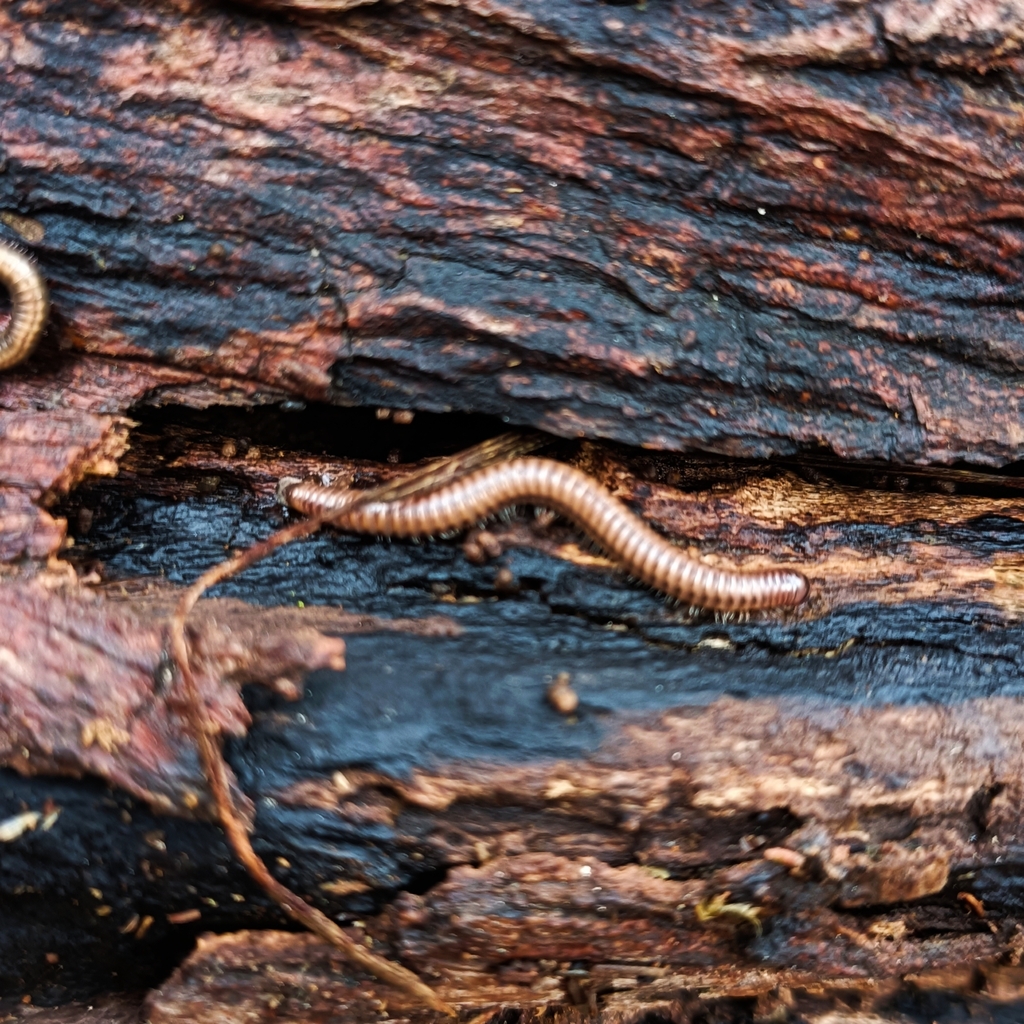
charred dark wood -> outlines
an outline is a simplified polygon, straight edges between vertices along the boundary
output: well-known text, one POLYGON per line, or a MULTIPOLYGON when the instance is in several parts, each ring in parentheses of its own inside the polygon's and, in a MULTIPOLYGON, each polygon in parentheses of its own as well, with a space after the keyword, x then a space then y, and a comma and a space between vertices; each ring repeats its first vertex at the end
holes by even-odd
MULTIPOLYGON (((810 609, 729 621, 670 608, 586 549, 571 528, 518 515, 478 536, 414 545, 326 533, 286 549, 221 590, 251 603, 304 603, 306 609, 228 610, 268 648, 290 620, 348 634, 346 671, 314 671, 294 704, 254 688, 247 695, 253 726, 229 745, 229 758, 253 807, 257 847, 283 879, 343 920, 365 922, 379 949, 414 967, 469 1013, 499 1005, 594 1004, 628 1016, 707 992, 771 1002, 773 989, 819 990, 884 1003, 908 973, 961 998, 981 987, 1013 987, 1005 966, 1019 958, 1020 791, 1024 771, 1014 576, 998 569, 1021 507, 1015 478, 966 473, 861 486, 872 471, 832 465, 799 475, 788 465, 633 454, 592 444, 556 446, 553 453, 585 466, 670 534, 702 535, 702 556, 742 563, 799 558, 816 591, 810 609), (385 616, 421 620, 442 613, 451 625, 351 636, 385 616), (564 672, 581 703, 569 718, 550 705, 545 691, 564 672)), ((281 926, 285 922, 233 862, 212 826, 187 819, 203 810, 188 737, 173 731, 159 778, 177 818, 155 817, 144 784, 132 793, 46 777, 5 779, 5 814, 62 809, 50 831, 29 831, 3 847, 8 988, 61 999, 118 984, 111 970, 155 984, 200 932, 281 926), (41 932, 40 916, 62 924, 41 932)), ((320 409, 253 420, 249 414, 151 415, 138 426, 118 478, 81 486, 61 508, 79 535, 70 556, 93 596, 76 599, 102 616, 165 615, 166 582, 190 579, 232 547, 267 534, 285 515, 272 501, 276 477, 318 469, 365 486, 401 469, 385 459, 434 455, 455 444, 487 431, 484 421, 372 427, 374 414, 320 409), (335 454, 308 450, 333 435, 335 454), (268 447, 268 437, 309 448, 268 447)), ((183 1019, 197 979, 219 975, 247 1006, 276 969, 331 956, 304 937, 251 937, 205 946, 179 982, 152 998, 155 1019, 183 1019), (230 964, 274 963, 244 986, 230 964)), ((98 772, 96 741, 67 743, 61 765, 33 750, 19 767, 98 772)), ((211 640, 200 647, 222 700, 234 693, 211 640)), ((355 1019, 382 993, 351 976, 355 1019)), ((161 665, 155 624, 140 671, 148 682, 161 665)), ((173 686, 151 717, 173 728, 173 686)), ((223 631, 224 614, 199 613, 196 626, 223 631)), ((146 761, 129 743, 121 753, 138 774, 146 761)), ((281 673, 253 650, 268 679, 281 673)))

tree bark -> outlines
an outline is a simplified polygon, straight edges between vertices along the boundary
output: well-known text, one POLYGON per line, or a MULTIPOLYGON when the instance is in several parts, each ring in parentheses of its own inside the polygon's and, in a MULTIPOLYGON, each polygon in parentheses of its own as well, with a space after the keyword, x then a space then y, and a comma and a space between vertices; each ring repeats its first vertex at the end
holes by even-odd
POLYGON ((0 194, 8 225, 39 253, 53 284, 63 343, 114 358, 163 362, 195 371, 193 402, 267 389, 271 395, 427 409, 484 411, 565 435, 603 436, 649 447, 763 455, 821 444, 849 457, 1001 465, 1021 458, 1020 214, 1022 177, 1016 97, 1021 35, 1017 7, 992 3, 819 5, 758 11, 729 3, 718 7, 471 1, 274 17, 197 2, 141 3, 22 0, 4 7, 4 166, 0 194))

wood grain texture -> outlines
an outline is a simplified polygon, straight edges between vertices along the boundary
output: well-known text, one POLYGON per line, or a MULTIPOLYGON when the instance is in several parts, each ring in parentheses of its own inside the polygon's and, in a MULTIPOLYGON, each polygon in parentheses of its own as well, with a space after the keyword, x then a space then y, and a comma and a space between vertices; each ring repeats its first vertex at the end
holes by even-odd
MULTIPOLYGON (((514 1012, 531 1024, 551 1014, 523 997, 530 989, 538 997, 565 984, 574 991, 573 1001, 557 1009, 557 1020, 635 1023, 653 1017, 683 1024, 731 1024, 774 1016, 809 1024, 931 1024, 936 1007, 969 1005, 977 1018, 1010 1024, 1020 1005, 1012 998, 1020 986, 1020 968, 998 967, 981 975, 983 990, 967 994, 964 972, 935 970, 914 975, 913 996, 901 999, 890 990, 852 978, 836 989, 817 983, 812 969, 778 973, 778 988, 767 989, 763 970, 735 971, 730 979, 733 996, 725 986, 705 989, 699 997, 682 989, 670 968, 604 965, 590 972, 567 967, 546 977, 519 963, 479 994, 483 1020, 500 1020, 514 1012), (589 1002, 600 991, 602 1010, 595 1014, 589 1002)), ((205 936, 194 954, 147 1002, 146 1011, 154 1024, 184 1021, 236 1023, 251 1019, 247 1014, 272 1012, 282 1022, 318 1020, 342 1011, 352 1021, 436 1021, 403 998, 392 998, 352 973, 328 948, 306 937, 270 932, 245 932, 228 936, 205 936)))
POLYGON ((607 436, 637 445, 760 455, 822 445, 849 457, 1001 464, 1021 458, 1021 192, 1016 78, 1020 56, 1019 14, 1013 5, 878 3, 757 8, 659 3, 640 9, 597 3, 476 0, 268 18, 265 11, 188 2, 20 0, 2 11, 4 96, 0 204, 43 262, 61 315, 58 344, 203 372, 209 381, 337 402, 486 412, 565 435, 607 436))
MULTIPOLYGON (((999 973, 1018 954, 1024 730, 1020 717, 1023 626, 1013 549, 1024 509, 1014 478, 952 470, 940 478, 895 479, 891 471, 758 463, 635 452, 589 442, 554 444, 552 454, 580 466, 674 539, 690 541, 703 558, 747 566, 800 554, 816 593, 809 607, 739 620, 681 614, 585 548, 571 524, 538 522, 523 514, 447 542, 384 544, 329 531, 280 552, 222 590, 239 601, 227 620, 201 610, 195 624, 213 637, 196 653, 221 682, 212 692, 252 724, 228 743, 228 758, 254 810, 256 846, 281 879, 343 922, 364 921, 380 951, 414 967, 471 1015, 493 1005, 599 1005, 608 1015, 713 993, 736 1000, 734 1021, 776 987, 808 985, 808 962, 827 991, 874 1000, 907 989, 908 971, 960 1000, 999 973), (218 635, 273 679, 279 677, 263 648, 298 638, 297 625, 346 634, 346 671, 313 671, 293 704, 250 687, 243 710, 223 673, 218 635), (734 917, 700 922, 695 907, 723 894, 758 909, 763 935, 734 917), (568 717, 544 697, 551 678, 567 672, 580 704, 568 717), (357 635, 385 618, 403 621, 385 635, 357 635), (961 891, 983 902, 984 919, 963 903, 961 891), (252 603, 305 605, 256 611, 252 603)), ((120 754, 118 790, 49 776, 54 770, 103 772, 104 749, 85 747, 60 701, 47 713, 72 734, 61 765, 42 746, 59 738, 49 717, 17 737, 31 757, 0 777, 0 819, 53 802, 62 809, 58 833, 29 832, 3 849, 6 891, 32 887, 32 898, 11 896, 6 913, 7 986, 82 997, 126 974, 156 984, 203 932, 280 927, 284 923, 201 819, 203 796, 186 736, 168 732, 157 774, 133 739, 120 754), (156 785, 181 817, 156 816, 146 800, 156 785), (83 846, 93 852, 86 870, 70 854, 83 846), (40 908, 62 928, 39 930, 40 908), (59 970, 45 963, 47 949, 61 952, 59 970)), ((83 644, 101 624, 131 619, 144 693, 160 663, 159 627, 172 585, 274 529, 288 514, 274 503, 277 478, 319 470, 364 488, 394 477, 436 443, 459 449, 488 423, 421 418, 411 428, 327 407, 291 413, 146 412, 116 478, 85 483, 56 509, 70 522, 92 631, 73 630, 83 644), (313 454, 316 442, 348 448, 354 455, 313 454)), ((321 963, 306 939, 255 936, 204 948, 152 1005, 185 1019, 206 978, 222 977, 202 998, 254 1000, 294 961, 321 963), (230 963, 265 956, 268 962, 244 984, 230 963)), ((174 701, 140 715, 132 700, 97 685, 112 721, 163 721, 174 701)), ((120 649, 102 640, 91 679, 124 677, 120 649)), ((365 982, 342 971, 352 988, 324 988, 364 1013, 365 982)), ((49 627, 43 619, 6 646, 26 657, 49 627)), ((59 664, 77 664, 80 654, 60 639, 59 664)), ((64 597, 40 603, 36 617, 55 614, 64 597)))

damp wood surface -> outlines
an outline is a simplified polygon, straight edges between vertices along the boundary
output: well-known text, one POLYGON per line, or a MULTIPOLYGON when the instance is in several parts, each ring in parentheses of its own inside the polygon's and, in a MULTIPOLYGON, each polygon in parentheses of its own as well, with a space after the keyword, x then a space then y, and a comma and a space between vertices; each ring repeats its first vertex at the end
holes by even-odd
MULTIPOLYGON (((390 543, 328 531, 279 551, 200 605, 191 636, 209 707, 231 737, 227 752, 261 853, 278 876, 415 970, 469 1016, 499 1006, 690 1020, 711 999, 723 1021, 781 1005, 778 989, 815 993, 800 1020, 834 1002, 888 1008, 900 1002, 986 1007, 1015 997, 1020 938, 1024 721, 1020 701, 1020 616, 1011 551, 1024 507, 1016 476, 953 470, 925 475, 849 463, 764 462, 640 452, 603 443, 553 440, 546 453, 584 468, 665 533, 721 565, 793 564, 809 575, 814 598, 802 609, 736 618, 692 613, 627 580, 567 523, 539 521, 527 509, 456 538, 390 543), (580 704, 567 716, 551 704, 548 688, 563 673, 580 704)), ((28 660, 41 643, 53 654, 31 674, 5 663, 3 701, 23 714, 7 723, 1 796, 5 819, 36 811, 41 818, 3 846, 5 991, 28 989, 42 1002, 86 997, 128 975, 153 988, 146 1009, 157 1020, 193 1019, 198 999, 238 998, 240 1018, 290 976, 280 1019, 304 1019, 312 998, 355 1019, 379 1019, 379 999, 403 1020, 417 1012, 348 970, 308 936, 274 932, 286 922, 234 862, 208 817, 205 789, 175 701, 161 629, 177 587, 229 552, 264 537, 288 518, 273 496, 278 478, 315 472, 367 487, 502 428, 484 419, 420 416, 408 427, 377 419, 372 410, 299 410, 138 411, 118 475, 84 482, 50 511, 66 519, 76 542, 43 574, 9 578, 0 592, 23 624, 8 649, 28 660), (158 984, 204 933, 214 933, 171 980, 158 984)))
POLYGON ((491 0, 359 6, 309 0, 252 5, 175 0, 14 0, 0 8, 0 233, 33 253, 52 287, 53 321, 35 357, 0 380, 0 1016, 46 1024, 48 1002, 52 1020, 277 1020, 426 1021, 425 1015, 288 924, 233 859, 215 825, 166 654, 165 621, 182 584, 288 519, 273 497, 279 477, 318 474, 363 487, 514 426, 546 431, 550 454, 586 470, 665 534, 715 565, 798 567, 811 581, 811 600, 798 610, 727 619, 676 608, 624 577, 571 526, 523 511, 454 539, 392 544, 327 531, 276 554, 199 605, 189 631, 203 697, 220 728, 257 849, 280 879, 433 985, 468 1021, 821 1022, 1018 1020, 1024 979, 1024 819, 1022 361, 1021 15, 1015 6, 982 2, 770 5, 491 0))

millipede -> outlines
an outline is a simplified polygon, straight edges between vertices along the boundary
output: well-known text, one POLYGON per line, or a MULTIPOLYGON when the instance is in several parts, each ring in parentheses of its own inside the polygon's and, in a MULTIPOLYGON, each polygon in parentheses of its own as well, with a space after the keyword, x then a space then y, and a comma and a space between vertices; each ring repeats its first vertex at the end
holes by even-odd
POLYGON ((658 591, 687 604, 717 611, 738 612, 799 605, 806 599, 810 585, 801 573, 784 569, 745 571, 720 569, 693 558, 645 523, 589 475, 568 464, 545 458, 527 457, 487 466, 425 492, 388 500, 353 501, 354 492, 309 481, 287 482, 280 490, 281 497, 294 509, 347 531, 401 538, 432 536, 470 526, 511 506, 528 503, 549 508, 576 523, 631 575, 658 591))
POLYGON ((49 301, 46 283, 34 264, 29 258, 13 246, 0 242, 0 284, 7 290, 10 302, 10 319, 0 334, 0 371, 13 367, 25 359, 33 350, 41 334, 49 312, 49 301))

